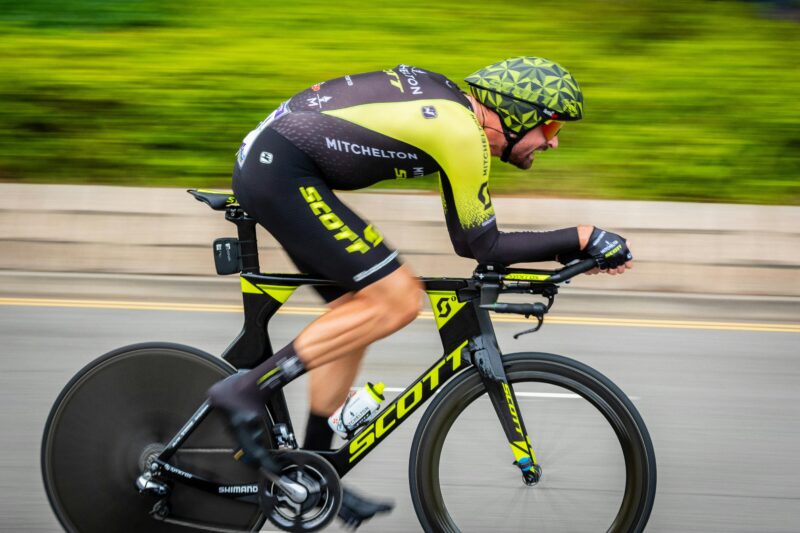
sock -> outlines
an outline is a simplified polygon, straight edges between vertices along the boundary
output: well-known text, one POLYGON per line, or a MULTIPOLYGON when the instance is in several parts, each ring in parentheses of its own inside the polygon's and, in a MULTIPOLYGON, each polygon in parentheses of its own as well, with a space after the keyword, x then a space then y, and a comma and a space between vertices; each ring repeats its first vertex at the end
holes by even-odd
POLYGON ((252 374, 251 380, 253 380, 263 399, 267 399, 272 392, 281 388, 297 377, 305 373, 305 367, 295 351, 293 342, 292 342, 263 363, 250 371, 246 375, 252 374))
POLYGON ((333 437, 333 432, 328 423, 328 416, 321 416, 309 411, 309 414, 303 448, 308 450, 317 451, 327 451, 331 449, 333 437))
POLYGON ((243 411, 254 411, 260 415, 264 410, 264 404, 271 394, 305 372, 305 367, 297 355, 292 342, 264 362, 246 373, 236 374, 217 383, 209 389, 208 395, 212 405, 226 410, 230 412, 243 411))

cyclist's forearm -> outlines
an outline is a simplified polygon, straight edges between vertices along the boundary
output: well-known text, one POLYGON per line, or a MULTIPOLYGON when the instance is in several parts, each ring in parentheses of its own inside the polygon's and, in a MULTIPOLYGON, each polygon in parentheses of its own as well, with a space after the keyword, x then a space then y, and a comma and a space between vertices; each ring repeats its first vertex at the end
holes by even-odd
POLYGON ((506 264, 555 260, 557 256, 561 254, 580 251, 579 228, 573 227, 551 231, 535 232, 503 232, 493 229, 485 232, 469 243, 473 257, 480 262, 494 262, 506 264))

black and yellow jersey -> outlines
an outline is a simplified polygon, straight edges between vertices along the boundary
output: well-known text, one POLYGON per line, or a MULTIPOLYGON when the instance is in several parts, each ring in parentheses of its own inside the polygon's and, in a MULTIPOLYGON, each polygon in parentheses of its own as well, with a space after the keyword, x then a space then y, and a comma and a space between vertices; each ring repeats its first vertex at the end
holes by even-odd
POLYGON ((477 233, 494 222, 494 213, 488 191, 490 160, 488 143, 466 97, 456 84, 441 75, 410 66, 400 65, 392 69, 342 77, 315 85, 293 96, 286 104, 287 112, 271 123, 271 127, 310 156, 318 166, 333 189, 348 190, 363 188, 382 180, 436 177, 440 180, 444 206, 450 231, 477 233))
MULTIPOLYGON (((552 259, 564 245, 563 234, 553 242, 551 233, 502 233, 497 230, 488 184, 491 161, 489 144, 466 96, 455 83, 440 74, 401 64, 391 69, 345 76, 316 84, 287 100, 246 137, 238 154, 239 166, 243 165, 253 142, 264 129, 269 128, 283 137, 307 155, 317 167, 326 184, 332 189, 345 190, 360 189, 384 180, 429 178, 438 179, 448 230, 457 254, 484 261, 513 262, 552 259)), ((577 244, 577 232, 568 237, 577 244)))

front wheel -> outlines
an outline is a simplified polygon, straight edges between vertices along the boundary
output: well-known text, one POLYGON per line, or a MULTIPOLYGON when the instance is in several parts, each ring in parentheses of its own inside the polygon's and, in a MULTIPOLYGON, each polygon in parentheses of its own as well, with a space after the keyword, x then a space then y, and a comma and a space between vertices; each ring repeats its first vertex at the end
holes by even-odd
POLYGON ((428 532, 487 531, 589 531, 638 532, 644 529, 654 502, 656 483, 656 462, 650 437, 639 413, 623 392, 606 377, 582 363, 557 355, 540 353, 519 353, 503 357, 506 374, 513 387, 542 476, 537 485, 525 485, 519 468, 512 464, 512 454, 480 376, 473 368, 462 373, 442 390, 425 413, 417 429, 411 450, 410 465, 411 496, 421 525, 428 532))

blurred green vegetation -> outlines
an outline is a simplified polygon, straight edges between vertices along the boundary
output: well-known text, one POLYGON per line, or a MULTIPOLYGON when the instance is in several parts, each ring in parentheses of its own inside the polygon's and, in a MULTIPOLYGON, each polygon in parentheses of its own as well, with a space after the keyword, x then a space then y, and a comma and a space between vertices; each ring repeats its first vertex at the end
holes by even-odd
MULTIPOLYGON (((563 64, 578 78, 586 95, 586 119, 562 129, 560 150, 539 155, 533 171, 524 173, 495 161, 491 189, 496 193, 562 196, 800 204, 800 26, 782 18, 766 4, 727 1, 577 0, 567 3, 461 0, 384 2, 330 1, 255 2, 210 0, 180 3, 151 0, 30 0, 23 2, 0 0, 0 181, 177 186, 227 186, 236 150, 245 134, 282 101, 311 84, 329 78, 406 63, 445 74, 456 81, 480 67, 513 55, 541 55, 563 64)), ((436 188, 434 181, 385 182, 386 187, 436 188)))

